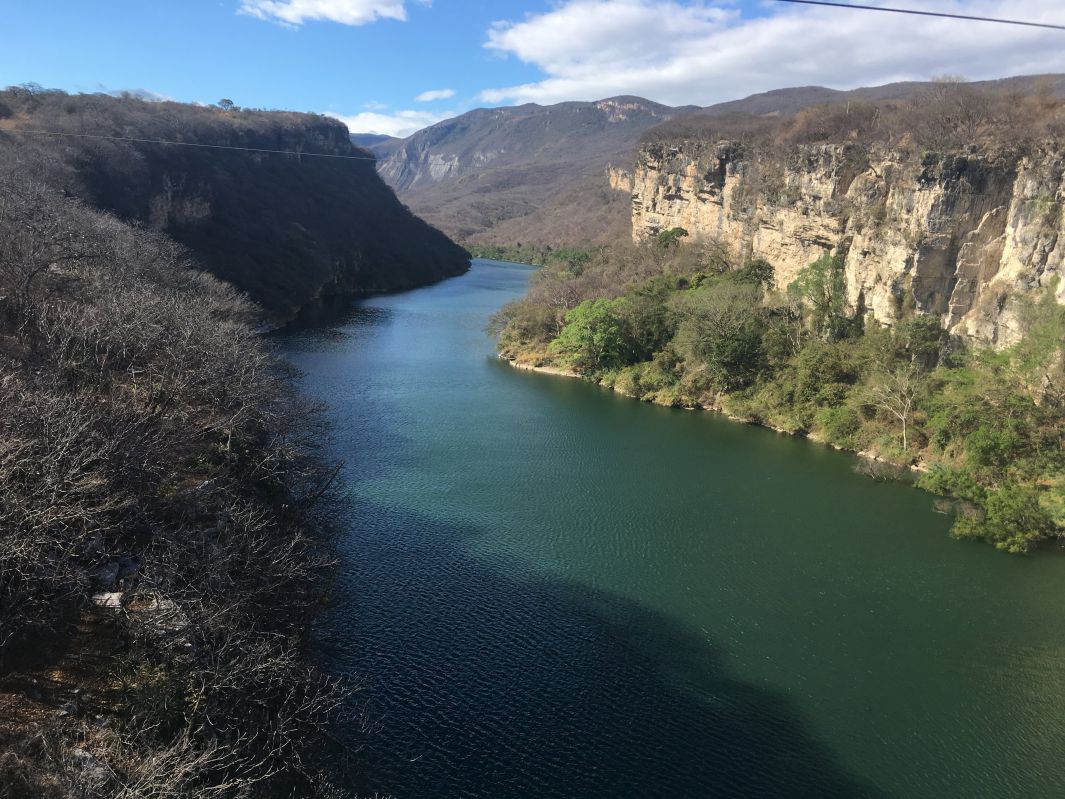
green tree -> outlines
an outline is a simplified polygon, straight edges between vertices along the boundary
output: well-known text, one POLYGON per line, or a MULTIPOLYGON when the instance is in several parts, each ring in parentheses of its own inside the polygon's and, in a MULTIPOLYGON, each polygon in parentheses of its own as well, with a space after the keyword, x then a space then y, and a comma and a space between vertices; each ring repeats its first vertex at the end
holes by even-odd
POLYGON ((662 249, 669 249, 679 246, 680 239, 689 235, 688 231, 682 227, 675 227, 659 233, 655 240, 656 245, 662 249))
POLYGON ((571 274, 580 275, 584 268, 590 261, 592 256, 588 251, 576 248, 560 248, 551 252, 547 258, 548 263, 557 263, 564 266, 571 274))
POLYGON ((1012 348, 1018 374, 1029 393, 1041 397, 1051 404, 1065 407, 1065 356, 1062 351, 1065 340, 1065 306, 1057 302, 1056 296, 1060 278, 1055 275, 1036 300, 1022 300, 1022 322, 1026 335, 1012 348))
POLYGON ((947 339, 947 333, 941 326, 938 318, 930 314, 921 314, 902 321, 896 327, 893 338, 896 348, 895 356, 901 360, 907 360, 916 364, 924 371, 932 370, 938 364, 947 339))
POLYGON ((959 538, 978 538, 986 540, 1001 549, 1016 553, 1027 551, 1032 544, 1055 533, 1052 516, 1040 505, 1040 496, 1037 489, 1012 483, 1008 483, 988 495, 983 518, 976 514, 959 517, 952 530, 952 534, 959 538))
POLYGON ((618 311, 619 300, 596 299, 584 301, 568 312, 565 318, 566 323, 558 337, 551 344, 551 349, 560 354, 568 365, 580 372, 598 372, 616 367, 622 364, 625 345, 623 327, 618 311))
POLYGON ((627 364, 649 360, 670 341, 675 331, 675 321, 667 301, 670 294, 669 281, 656 279, 643 284, 615 303, 615 310, 622 324, 625 345, 624 359, 627 364))
POLYGON ((768 291, 773 289, 775 284, 775 269, 767 260, 756 258, 747 262, 744 266, 732 273, 733 279, 742 282, 747 282, 760 285, 768 291))
POLYGON ((824 398, 824 392, 837 385, 853 385, 858 379, 858 370, 841 344, 836 342, 808 341, 795 358, 793 385, 795 399, 800 403, 820 403, 824 398))
POLYGON ((750 384, 766 363, 762 342, 765 324, 761 303, 761 288, 754 284, 723 281, 710 283, 685 293, 677 303, 677 311, 681 320, 675 340, 677 350, 688 362, 704 364, 715 387, 728 391, 738 389, 750 384))
POLYGON ((825 340, 831 340, 843 337, 847 331, 848 321, 845 315, 845 278, 842 257, 826 254, 800 271, 796 278, 787 288, 789 294, 802 300, 810 310, 810 325, 815 335, 825 340))

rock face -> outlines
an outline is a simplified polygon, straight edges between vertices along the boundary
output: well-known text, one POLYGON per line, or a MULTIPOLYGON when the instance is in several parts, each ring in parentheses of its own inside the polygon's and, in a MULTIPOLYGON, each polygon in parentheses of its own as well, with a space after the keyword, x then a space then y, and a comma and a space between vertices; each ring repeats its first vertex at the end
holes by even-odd
MULTIPOLYGON (((648 142, 638 151, 632 181, 632 234, 637 242, 678 225, 688 230, 691 238, 716 237, 744 256, 763 257, 775 266, 778 287, 788 286, 802 268, 828 251, 843 255, 850 310, 868 313, 888 325, 910 310, 937 315, 948 330, 1005 347, 1017 339, 1017 302, 1008 295, 1037 290, 1065 272, 1063 205, 1065 198, 1065 153, 1051 144, 1026 157, 986 154, 923 154, 849 144, 795 147, 786 153, 759 155, 731 142, 648 142)), ((1057 299, 1065 303, 1065 279, 1057 285, 1057 299)))
POLYGON ((607 175, 608 183, 612 191, 616 191, 630 194, 633 190, 633 180, 631 172, 617 168, 612 165, 608 165, 607 170, 607 175))

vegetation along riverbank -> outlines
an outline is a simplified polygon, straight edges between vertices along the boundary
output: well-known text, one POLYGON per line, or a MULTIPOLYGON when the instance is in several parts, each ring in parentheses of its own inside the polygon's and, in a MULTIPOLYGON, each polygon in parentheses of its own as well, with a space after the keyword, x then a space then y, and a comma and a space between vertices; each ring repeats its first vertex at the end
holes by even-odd
POLYGON ((567 254, 541 269, 528 296, 505 307, 492 321, 503 356, 516 362, 567 370, 631 396, 668 405, 711 408, 788 432, 801 433, 849 450, 869 452, 893 464, 927 468, 918 485, 954 499, 955 536, 981 538, 1012 552, 1024 552, 1037 542, 1065 535, 1065 457, 1062 449, 1065 409, 1062 375, 1062 342, 1065 335, 1065 309, 1054 300, 1054 286, 1022 301, 1022 335, 1014 345, 999 349, 949 336, 933 316, 911 314, 890 328, 845 309, 841 258, 828 254, 810 264, 788 286, 777 286, 772 265, 763 260, 739 260, 713 240, 676 247, 681 231, 670 231, 651 243, 567 254))
POLYGON ((992 90, 944 80, 891 100, 833 103, 772 115, 694 113, 647 130, 625 184, 631 191, 632 245, 541 253, 545 263, 526 298, 506 307, 493 322, 502 355, 517 362, 564 368, 631 396, 671 405, 708 408, 924 472, 918 485, 952 500, 955 536, 983 539, 1014 553, 1065 534, 1065 297, 1061 249, 1063 165, 1059 142, 1065 119, 1065 103, 1049 94, 992 90))

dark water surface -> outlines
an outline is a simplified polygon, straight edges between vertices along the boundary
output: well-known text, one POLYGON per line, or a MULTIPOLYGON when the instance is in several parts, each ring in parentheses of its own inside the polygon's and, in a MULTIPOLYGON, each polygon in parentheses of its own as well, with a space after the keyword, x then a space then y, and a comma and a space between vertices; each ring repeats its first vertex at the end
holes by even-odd
POLYGON ((853 457, 707 414, 644 405, 580 382, 514 370, 496 360, 483 328, 490 313, 524 291, 530 269, 478 260, 469 274, 423 290, 362 302, 343 324, 287 337, 283 347, 305 374, 304 389, 327 401, 354 500, 335 603, 323 636, 334 667, 359 675, 377 729, 368 739, 364 792, 416 799, 436 797, 1065 797, 1065 559, 1057 556, 1013 557, 948 538, 949 518, 932 513, 930 496, 904 485, 876 483, 852 473, 853 457))

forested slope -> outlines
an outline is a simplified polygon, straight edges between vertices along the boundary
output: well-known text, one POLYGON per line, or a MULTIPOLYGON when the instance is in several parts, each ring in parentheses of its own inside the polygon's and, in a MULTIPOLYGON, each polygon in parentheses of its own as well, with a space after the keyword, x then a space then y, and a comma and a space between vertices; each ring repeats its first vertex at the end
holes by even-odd
POLYGON ((360 293, 406 289, 460 273, 469 265, 463 250, 405 208, 377 175, 371 153, 353 146, 342 123, 318 115, 207 107, 96 94, 71 96, 57 91, 15 88, 0 93, 0 162, 33 161, 50 165, 42 177, 48 184, 124 219, 164 233, 189 248, 209 271, 246 292, 277 321, 285 321, 360 293), (159 140, 307 153, 301 156, 71 136, 29 135, 28 131, 159 140), (311 154, 350 156, 346 158, 315 157, 311 154))

